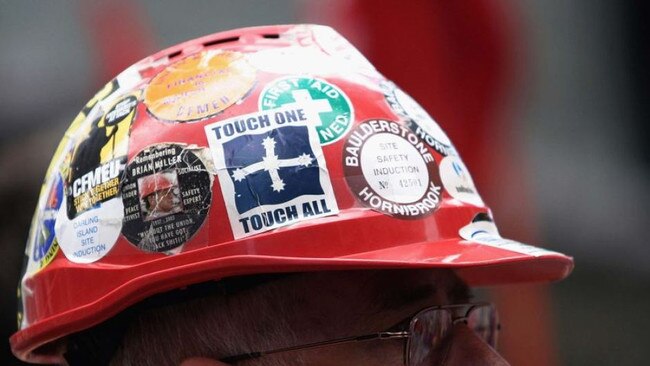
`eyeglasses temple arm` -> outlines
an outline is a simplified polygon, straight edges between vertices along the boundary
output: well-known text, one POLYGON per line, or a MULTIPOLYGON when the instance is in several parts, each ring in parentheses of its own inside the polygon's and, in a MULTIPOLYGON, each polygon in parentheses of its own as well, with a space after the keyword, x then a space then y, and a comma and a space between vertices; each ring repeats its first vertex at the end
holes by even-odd
POLYGON ((288 347, 265 351, 255 352, 232 356, 221 359, 220 361, 227 363, 233 363, 244 360, 257 358, 275 353, 286 352, 305 349, 311 349, 344 343, 366 341, 377 339, 382 340, 400 338, 405 338, 409 337, 409 332, 405 331, 398 332, 383 332, 361 336, 341 338, 340 339, 318 342, 297 346, 288 347))

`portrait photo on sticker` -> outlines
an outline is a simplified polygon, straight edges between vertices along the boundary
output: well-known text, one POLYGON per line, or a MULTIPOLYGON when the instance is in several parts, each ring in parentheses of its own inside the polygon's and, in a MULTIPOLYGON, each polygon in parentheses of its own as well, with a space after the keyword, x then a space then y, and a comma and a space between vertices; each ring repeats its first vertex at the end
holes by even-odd
POLYGON ((178 184, 177 174, 175 170, 171 170, 142 177, 138 179, 139 194, 141 207, 144 221, 149 221, 183 211, 183 207, 178 184))

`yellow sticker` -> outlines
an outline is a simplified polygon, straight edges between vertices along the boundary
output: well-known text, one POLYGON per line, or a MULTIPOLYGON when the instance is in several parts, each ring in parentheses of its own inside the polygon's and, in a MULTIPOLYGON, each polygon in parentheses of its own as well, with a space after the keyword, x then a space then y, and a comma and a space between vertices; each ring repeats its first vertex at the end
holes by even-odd
POLYGON ((156 117, 163 120, 184 122, 200 120, 217 114, 239 101, 249 92, 256 80, 256 69, 249 63, 244 55, 238 52, 224 51, 206 51, 188 57, 168 67, 153 78, 145 90, 144 101, 151 113, 156 117))
POLYGON ((73 219, 81 213, 91 209, 99 203, 107 201, 119 195, 119 187, 121 173, 126 162, 130 125, 135 117, 139 92, 135 92, 105 104, 106 111, 102 114, 90 119, 77 129, 74 146, 66 157, 70 161, 64 166, 70 166, 65 172, 68 219, 73 219))
MULTIPOLYGON (((64 136, 60 142, 53 156, 50 164, 46 173, 46 179, 51 176, 57 170, 64 170, 60 172, 65 176, 67 174, 65 166, 69 161, 70 157, 68 151, 70 147, 71 137, 75 136, 91 110, 98 102, 106 98, 116 91, 120 87, 116 79, 109 81, 91 100, 90 99, 76 117, 68 128, 64 136)), ((44 183, 41 190, 41 196, 45 195, 47 187, 44 183)))

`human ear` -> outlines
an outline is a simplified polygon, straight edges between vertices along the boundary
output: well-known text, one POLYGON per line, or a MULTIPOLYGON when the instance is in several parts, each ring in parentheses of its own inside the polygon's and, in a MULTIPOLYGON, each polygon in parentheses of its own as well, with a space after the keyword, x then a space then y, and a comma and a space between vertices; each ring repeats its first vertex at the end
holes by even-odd
POLYGON ((178 366, 227 366, 229 365, 212 359, 199 357, 193 357, 191 358, 186 359, 178 366))

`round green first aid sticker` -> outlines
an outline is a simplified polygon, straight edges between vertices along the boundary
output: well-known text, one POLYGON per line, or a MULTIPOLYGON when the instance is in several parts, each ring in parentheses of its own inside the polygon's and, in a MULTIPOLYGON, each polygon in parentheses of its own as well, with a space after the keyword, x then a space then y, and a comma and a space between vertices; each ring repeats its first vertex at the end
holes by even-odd
POLYGON ((260 95, 259 106, 260 110, 267 110, 295 103, 318 112, 320 123, 316 128, 322 145, 330 144, 338 140, 350 130, 354 118, 352 104, 342 90, 333 84, 321 79, 306 77, 284 77, 276 80, 266 86, 260 95))

